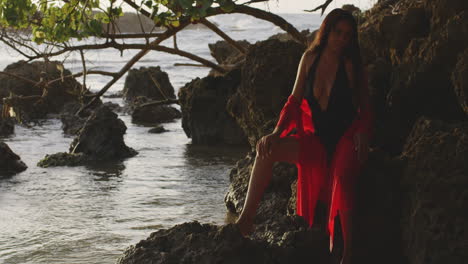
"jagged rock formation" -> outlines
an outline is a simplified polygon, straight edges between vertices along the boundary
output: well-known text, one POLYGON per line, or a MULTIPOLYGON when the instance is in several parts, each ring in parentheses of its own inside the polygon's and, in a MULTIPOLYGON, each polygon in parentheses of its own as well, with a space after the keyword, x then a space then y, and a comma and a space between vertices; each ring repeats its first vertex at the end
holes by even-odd
POLYGON ((11 150, 9 146, 5 143, 4 142, 0 142, 0 177, 3 176, 9 176, 18 173, 27 169, 27 167, 23 161, 21 161, 20 157, 11 150))
POLYGON ((227 112, 226 107, 227 101, 238 88, 240 75, 239 68, 231 71, 224 76, 209 76, 202 78, 197 78, 180 88, 178 95, 182 113, 182 126, 187 136, 191 138, 194 144, 218 144, 222 143, 231 144, 246 144, 246 139, 244 133, 240 128, 235 119, 227 112))
POLYGON ((65 104, 69 102, 79 102, 78 98, 82 87, 74 78, 62 78, 72 74, 69 70, 63 68, 63 65, 59 62, 53 61, 46 63, 38 61, 28 63, 24 61, 20 61, 7 66, 4 71, 30 80, 39 83, 35 85, 31 83, 8 75, 0 75, 0 98, 4 98, 9 97, 8 101, 4 101, 19 120, 26 122, 38 118, 43 118, 52 113, 56 114, 60 112, 65 104), (47 85, 43 84, 54 80, 59 80, 47 85))
POLYGON ((101 161, 118 160, 134 156, 138 153, 126 145, 123 139, 126 129, 124 122, 106 106, 100 106, 89 116, 84 125, 80 130, 78 135, 73 141, 70 146, 69 153, 59 153, 47 156, 37 164, 42 167, 55 166, 73 166, 82 165, 87 162, 94 161, 101 161))
POLYGON ((176 98, 174 89, 172 85, 169 80, 168 74, 161 70, 160 66, 155 67, 141 67, 138 69, 131 69, 126 77, 123 92, 123 96, 126 101, 130 103, 138 96, 143 96, 153 100, 161 101, 167 99, 174 99, 176 98))

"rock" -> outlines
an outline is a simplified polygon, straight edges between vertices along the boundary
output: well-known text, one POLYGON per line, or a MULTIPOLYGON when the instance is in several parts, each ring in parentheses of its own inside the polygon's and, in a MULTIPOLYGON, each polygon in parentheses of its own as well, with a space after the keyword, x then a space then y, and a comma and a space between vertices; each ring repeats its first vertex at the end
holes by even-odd
POLYGON ((52 155, 47 155, 41 160, 37 163, 37 166, 43 168, 61 166, 82 166, 87 164, 92 161, 90 157, 85 155, 82 153, 73 154, 64 152, 59 152, 61 153, 50 154, 52 155))
MULTIPOLYGON (((0 115, 0 137, 4 136, 8 136, 14 133, 14 122, 12 118, 2 118, 0 115)), ((1 104, 0 107, 1 109, 1 104)))
POLYGON ((103 104, 101 100, 98 100, 89 107, 83 110, 79 116, 75 115, 83 105, 77 102, 72 102, 65 104, 62 111, 59 116, 62 123, 62 129, 65 135, 78 135, 80 130, 84 125, 88 117, 93 113, 95 109, 103 104))
POLYGON ((169 131, 167 130, 162 126, 160 125, 157 126, 149 130, 148 133, 153 133, 157 134, 169 131))
MULTIPOLYGON (((208 48, 210 49, 211 54, 219 64, 234 64, 239 61, 243 59, 244 55, 230 44, 224 40, 220 40, 212 44, 208 44, 208 48)), ((246 49, 248 49, 251 45, 248 41, 244 40, 239 40, 241 41, 236 41, 237 43, 246 49)))
POLYGON ((157 100, 159 101, 169 99, 175 99, 175 92, 173 87, 169 80, 168 74, 161 70, 160 66, 155 67, 141 67, 138 69, 131 69, 126 77, 123 92, 123 96, 126 101, 129 102, 133 101, 136 97, 140 96, 144 96, 153 100, 157 100))
MULTIPOLYGON (((83 117, 77 116, 74 114, 80 109, 81 105, 82 104, 76 103, 70 103, 65 105, 63 110, 61 114, 60 115, 60 119, 62 123, 62 129, 64 133, 64 134, 69 135, 79 135, 78 134, 80 130, 86 122, 87 118, 83 117)), ((87 113, 88 116, 91 113, 87 113)))
POLYGON ((147 125, 156 124, 166 122, 171 122, 175 119, 183 117, 182 116, 181 112, 177 109, 171 106, 165 105, 147 105, 149 106, 141 105, 137 105, 134 110, 132 114, 132 123, 147 125))
POLYGON ((451 78, 459 104, 466 114, 468 115, 468 49, 464 49, 466 50, 460 55, 458 61, 452 74, 451 78))
POLYGON ((235 117, 237 122, 245 133, 252 148, 256 145, 257 140, 268 133, 272 132, 277 121, 278 116, 293 88, 298 65, 301 57, 306 47, 293 41, 283 42, 273 39, 258 42, 250 48, 241 72, 241 82, 234 95, 230 96, 227 105, 227 110, 231 116, 235 117))
POLYGON ((2 142, 0 142, 0 176, 9 176, 23 171, 27 169, 27 167, 23 161, 21 161, 20 157, 12 151, 6 143, 2 142))
POLYGON ((107 106, 101 106, 95 110, 93 114, 89 117, 78 135, 72 142, 69 150, 71 154, 82 153, 90 157, 94 160, 110 160, 121 159, 134 156, 138 153, 124 143, 123 137, 127 128, 122 120, 117 118, 117 114, 113 113, 107 106))
POLYGON ((106 98, 122 98, 124 94, 123 90, 122 90, 109 94, 104 94, 103 97, 106 98))
MULTIPOLYGON (((291 196, 291 185, 296 178, 297 180, 297 172, 296 167, 287 163, 276 163, 273 169, 272 179, 268 188, 267 188, 257 211, 256 223, 261 224, 267 221, 271 218, 278 218, 287 214, 288 210, 288 202, 291 196)), ((224 200, 229 211, 235 214, 240 214, 244 204, 252 168, 255 160, 255 152, 249 152, 245 158, 238 161, 235 167, 230 172, 229 176, 230 180, 230 184, 224 200)))
POLYGON ((107 102, 102 104, 106 106, 110 109, 115 112, 123 112, 123 106, 122 108, 119 104, 111 102, 107 102))
POLYGON ((277 243, 260 240, 251 240, 242 237, 235 225, 230 224, 223 226, 217 226, 192 222, 177 225, 169 229, 163 229, 153 233, 146 239, 127 249, 123 256, 116 262, 120 264, 140 263, 158 263, 162 264, 169 263, 245 263, 300 263, 312 259, 319 263, 328 263, 329 259, 326 240, 324 234, 320 235, 314 230, 308 230, 305 226, 305 221, 298 221, 298 219, 288 219, 289 223, 278 223, 283 229, 277 243))
POLYGON ((341 7, 342 9, 347 11, 354 15, 362 13, 361 12, 361 10, 359 8, 352 4, 346 4, 341 7))
POLYGON ((464 213, 468 208, 468 198, 466 188, 468 184, 468 165, 467 161, 468 153, 468 122, 445 122, 421 117, 416 122, 405 144, 402 158, 407 160, 407 165, 401 181, 403 192, 403 204, 401 221, 404 249, 410 263, 418 264, 453 263, 464 263, 468 257, 465 243, 468 239, 468 218, 464 213))
POLYGON ((40 100, 38 99, 44 92, 42 86, 35 86, 28 82, 10 76, 4 75, 0 75, 0 98, 7 97, 12 93, 13 97, 8 101, 17 117, 25 121, 40 118, 45 118, 47 114, 60 112, 65 104, 69 102, 78 102, 78 97, 82 86, 73 78, 65 78, 61 82, 60 77, 71 75, 70 71, 63 68, 63 65, 59 62, 54 61, 46 63, 38 61, 28 63, 24 61, 20 61, 7 66, 3 71, 29 79, 36 82, 40 82, 41 78, 46 81, 59 80, 54 82, 47 87, 47 95, 40 100))
POLYGON ((223 143, 230 144, 246 144, 246 139, 244 133, 231 115, 226 110, 227 101, 238 88, 240 76, 240 71, 237 69, 231 71, 223 76, 208 76, 201 79, 197 78, 188 83, 179 90, 178 96, 182 112, 182 126, 187 136, 192 139, 192 143, 197 144, 219 144, 223 143))
MULTIPOLYGON (((278 33, 269 37, 268 39, 275 39, 279 40, 283 42, 292 41, 294 41, 294 38, 288 33, 278 33)), ((307 30, 302 30, 300 33, 305 36, 308 42, 308 46, 309 45, 313 42, 318 31, 319 30, 315 30, 311 32, 310 31, 309 29, 305 29, 307 30)))
POLYGON ((369 65, 370 85, 373 101, 377 115, 376 120, 377 124, 375 140, 370 144, 384 149, 393 155, 398 156, 401 152, 405 141, 414 123, 419 117, 424 115, 432 118, 448 120, 462 120, 467 117, 452 86, 453 80, 452 75, 460 55, 468 45, 468 13, 462 9, 461 1, 416 1, 402 0, 396 1, 380 1, 370 10, 365 13, 366 20, 360 27, 360 39, 365 63, 369 65), (436 11, 435 5, 440 7, 442 2, 449 6, 436 11), (452 14, 447 17, 443 10, 451 10, 452 14))

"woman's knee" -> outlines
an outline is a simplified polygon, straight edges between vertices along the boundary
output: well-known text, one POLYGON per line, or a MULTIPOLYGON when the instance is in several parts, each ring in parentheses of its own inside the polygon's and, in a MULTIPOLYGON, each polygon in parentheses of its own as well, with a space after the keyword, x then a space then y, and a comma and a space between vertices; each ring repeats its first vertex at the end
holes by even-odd
POLYGON ((257 143, 256 148, 257 154, 257 158, 263 161, 269 162, 274 163, 272 162, 282 161, 294 163, 298 159, 299 153, 299 144, 296 138, 292 137, 288 137, 284 138, 280 138, 275 142, 271 144, 269 149, 261 147, 260 141, 257 143))

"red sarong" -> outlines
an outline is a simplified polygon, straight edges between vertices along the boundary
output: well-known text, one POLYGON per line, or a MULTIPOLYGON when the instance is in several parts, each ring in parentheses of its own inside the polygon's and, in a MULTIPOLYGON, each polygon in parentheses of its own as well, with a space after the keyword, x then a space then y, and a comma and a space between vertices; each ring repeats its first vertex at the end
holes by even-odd
POLYGON ((354 135, 359 132, 367 134, 370 140, 372 133, 373 114, 370 110, 364 111, 358 110, 358 114, 338 142, 330 164, 327 163, 326 152, 325 148, 316 135, 312 119, 312 114, 307 100, 303 98, 301 104, 294 96, 290 95, 280 114, 279 122, 284 129, 279 137, 286 137, 294 127, 297 132, 293 136, 299 140, 299 158, 296 163, 298 170, 297 193, 297 214, 304 217, 312 227, 315 209, 318 199, 329 205, 329 212, 328 229, 331 241, 333 240, 334 228, 334 220, 339 211, 352 209, 354 205, 356 179, 360 172, 363 164, 358 160, 357 153, 354 149, 354 135))

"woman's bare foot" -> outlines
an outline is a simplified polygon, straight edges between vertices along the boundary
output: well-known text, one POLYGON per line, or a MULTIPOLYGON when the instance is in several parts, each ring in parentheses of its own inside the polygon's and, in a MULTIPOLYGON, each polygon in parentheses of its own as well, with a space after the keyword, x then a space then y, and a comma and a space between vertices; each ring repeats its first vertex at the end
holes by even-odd
POLYGON ((246 237, 248 236, 254 231, 253 218, 244 216, 241 215, 238 219, 235 224, 239 227, 240 233, 241 231, 242 236, 246 237))

